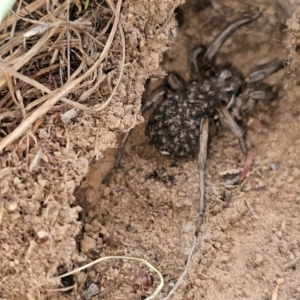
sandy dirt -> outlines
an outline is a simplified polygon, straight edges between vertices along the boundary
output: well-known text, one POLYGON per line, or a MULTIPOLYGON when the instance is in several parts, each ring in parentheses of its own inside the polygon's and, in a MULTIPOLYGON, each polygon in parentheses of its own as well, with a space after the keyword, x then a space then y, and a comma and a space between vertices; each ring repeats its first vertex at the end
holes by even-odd
MULTIPOLYGON (((140 100, 147 78, 162 74, 159 64, 163 54, 174 39, 174 35, 169 35, 170 30, 176 32, 176 22, 171 16, 174 9, 180 1, 120 1, 122 12, 116 23, 121 25, 126 40, 124 72, 117 90, 106 109, 99 111, 89 111, 75 110, 75 115, 68 121, 63 121, 62 115, 73 108, 60 101, 41 118, 23 135, 5 148, 0 157, 0 299, 41 299, 58 298, 57 292, 46 292, 60 287, 49 283, 58 275, 72 269, 78 260, 79 248, 76 239, 81 232, 82 223, 78 217, 81 211, 92 210, 99 198, 97 183, 85 186, 86 193, 75 191, 80 184, 84 186, 85 182, 84 177, 88 172, 91 161, 102 158, 104 149, 116 147, 117 135, 144 120, 140 115, 140 100)), ((70 14, 72 19, 91 20, 91 26, 81 31, 74 30, 70 36, 73 70, 84 73, 101 54, 111 32, 114 14, 107 1, 90 1, 88 11, 79 12, 73 1, 50 1, 49 7, 43 0, 35 4, 34 12, 28 14, 27 3, 20 3, 21 14, 27 18, 37 20, 43 16, 43 20, 49 22, 69 20, 70 14), (86 35, 97 37, 98 43, 90 42, 86 35), (83 63, 83 69, 76 68, 83 63), (77 41, 84 41, 83 46, 77 41)), ((117 30, 103 62, 99 69, 79 85, 80 95, 70 93, 67 97, 88 106, 91 110, 107 101, 115 88, 121 73, 122 59, 122 42, 120 30, 117 30), (80 101, 81 92, 88 92, 89 96, 80 101)), ((67 64, 65 44, 67 36, 57 24, 52 24, 58 33, 43 43, 40 52, 21 69, 27 76, 34 75, 38 69, 59 62, 62 69, 58 72, 38 77, 39 82, 52 90, 61 87, 67 64), (55 61, 44 59, 49 53, 55 61)), ((37 35, 24 40, 16 47, 21 35, 31 26, 39 26, 23 20, 17 20, 15 35, 1 40, 1 57, 6 58, 13 53, 14 58, 13 63, 28 53, 41 37, 37 35)), ((5 117, 6 113, 15 117, 21 110, 10 98, 10 93, 4 86, 1 90, 0 137, 1 142, 17 127, 22 119, 5 117)), ((41 92, 29 86, 22 95, 24 105, 29 105, 38 98, 41 92)), ((10 15, 10 22, 2 22, 0 30, 14 23, 14 15, 10 15)), ((73 78, 81 74, 71 74, 73 78)), ((116 5, 117 1, 110 2, 116 5)))
MULTIPOLYGON (((299 163, 300 143, 299 123, 300 103, 296 95, 298 88, 292 85, 292 78, 291 69, 297 62, 294 58, 287 68, 265 81, 270 85, 277 85, 278 98, 271 103, 258 103, 255 109, 243 124, 246 131, 246 143, 255 162, 245 181, 233 189, 226 188, 226 179, 220 176, 220 172, 244 167, 245 159, 241 153, 238 143, 231 133, 225 130, 212 137, 210 142, 206 176, 206 193, 207 205, 205 222, 197 241, 196 249, 186 275, 172 299, 272 299, 296 299, 300 297, 298 260, 300 255, 299 224, 300 208, 299 187, 300 167, 299 163), (224 200, 224 196, 232 196, 229 203, 224 200)), ((121 169, 113 176, 100 197, 98 210, 89 213, 84 235, 93 237, 98 234, 95 229, 96 224, 102 228, 102 234, 96 240, 99 255, 126 255, 146 258, 163 274, 165 282, 161 298, 167 295, 183 271, 192 243, 197 216, 196 208, 199 195, 197 165, 195 160, 182 160, 163 157, 150 145, 144 134, 144 124, 132 131, 121 169)), ((175 71, 188 81, 187 56, 190 50, 202 43, 208 46, 226 25, 244 15, 253 15, 258 8, 263 14, 257 21, 238 30, 221 49, 216 62, 219 69, 228 64, 244 78, 260 65, 277 58, 282 59, 288 56, 288 52, 297 42, 295 37, 293 46, 288 46, 290 42, 289 31, 286 30, 284 14, 280 6, 270 2, 262 1, 253 5, 239 5, 234 1, 226 2, 227 6, 215 2, 215 9, 208 3, 197 4, 191 0, 178 12, 181 25, 174 45, 165 55, 163 67, 167 71, 175 71)), ((138 265, 117 262, 113 266, 109 264, 97 269, 102 270, 100 284, 103 291, 109 286, 120 282, 120 286, 104 298, 109 299, 140 299, 152 293, 159 280, 155 277, 154 286, 148 290, 137 286, 135 276, 150 272, 138 265), (121 284, 127 273, 128 282, 121 284)), ((94 269, 87 274, 92 280, 96 274, 94 269)), ((160 83, 151 80, 149 90, 160 83)))
MULTIPOLYGON (((174 42, 164 56, 162 67, 165 72, 175 71, 188 81, 187 58, 189 52, 199 44, 209 45, 227 25, 243 16, 253 15, 259 10, 263 14, 258 20, 238 30, 221 49, 216 60, 217 70, 229 65, 242 79, 259 66, 276 58, 281 59, 289 57, 286 68, 264 82, 275 86, 279 96, 271 103, 258 103, 253 112, 243 123, 246 134, 246 144, 255 162, 244 182, 231 188, 227 187, 227 179, 219 174, 232 169, 243 168, 246 161, 234 136, 226 129, 211 137, 206 172, 206 215, 188 271, 172 299, 270 299, 279 300, 300 299, 299 276, 300 241, 299 237, 300 223, 300 133, 299 129, 300 113, 298 66, 300 62, 297 51, 300 43, 299 11, 290 22, 288 31, 285 24, 287 17, 279 4, 269 1, 200 1, 191 0, 177 10, 177 19, 180 25, 178 35, 174 22, 162 32, 163 37, 157 40, 147 40, 147 34, 139 36, 137 28, 148 27, 155 32, 159 18, 167 19, 167 11, 175 5, 173 1, 149 1, 150 5, 125 6, 126 18, 123 22, 125 32, 132 42, 130 49, 138 48, 143 54, 131 53, 130 60, 139 64, 138 74, 131 64, 120 95, 129 87, 130 93, 121 97, 129 99, 127 114, 114 105, 102 116, 81 115, 82 122, 72 130, 85 135, 87 127, 92 137, 86 142, 87 149, 81 164, 69 167, 76 170, 68 196, 86 172, 88 161, 95 156, 93 149, 98 125, 106 124, 99 135, 104 146, 98 149, 99 153, 115 144, 117 132, 126 130, 143 119, 135 113, 140 104, 134 100, 143 90, 142 82, 152 74, 152 79, 147 81, 144 101, 154 87, 161 84, 163 73, 157 69, 161 51, 174 42), (136 93, 130 82, 140 75, 136 93), (147 19, 142 16, 150 9, 152 18, 147 19), (162 4, 165 8, 164 13, 156 11, 162 4), (155 67, 149 67, 144 61, 156 63, 155 67), (116 126, 117 119, 122 116, 122 121, 116 126)), ((145 123, 132 130, 120 170, 113 175, 105 186, 101 183, 116 158, 116 149, 107 150, 99 161, 90 165, 91 173, 85 177, 75 195, 78 204, 82 206, 81 221, 77 220, 79 209, 71 200, 60 203, 51 199, 49 206, 36 207, 30 202, 11 201, 10 212, 2 219, 10 230, 0 232, 2 239, 10 242, 2 243, 2 249, 9 263, 0 282, 5 287, 0 290, 0 299, 20 299, 17 295, 26 295, 28 299, 83 299, 82 295, 91 281, 99 286, 100 294, 91 299, 144 299, 152 294, 159 282, 157 276, 140 263, 112 259, 74 275, 76 286, 71 292, 39 292, 38 278, 47 278, 74 269, 100 257, 122 255, 146 259, 160 271, 166 282, 158 299, 166 297, 184 270, 192 246, 197 217, 196 207, 199 196, 198 170, 196 160, 164 158, 150 144, 144 133, 145 123), (30 294, 26 285, 12 288, 14 275, 31 281, 30 294), (137 284, 146 276, 153 276, 153 285, 137 284), (30 213, 33 207, 42 212, 33 219, 30 213), (44 241, 42 236, 49 233, 58 238, 44 241), (28 253, 29 262, 23 263, 23 253, 28 253), (15 220, 9 228, 10 220, 15 220)), ((3 175, 10 176, 15 190, 25 189, 15 177, 17 170, 3 175)), ((58 172, 54 186, 58 186, 64 175, 58 172)), ((54 196, 64 191, 65 185, 53 190, 54 196)), ((72 154, 68 164, 74 163, 78 157, 72 154)), ((26 191, 32 189, 35 184, 29 182, 26 191)), ((41 175, 36 170, 36 177, 43 183, 41 175)), ((149 117, 149 111, 145 116, 146 122, 149 117)))

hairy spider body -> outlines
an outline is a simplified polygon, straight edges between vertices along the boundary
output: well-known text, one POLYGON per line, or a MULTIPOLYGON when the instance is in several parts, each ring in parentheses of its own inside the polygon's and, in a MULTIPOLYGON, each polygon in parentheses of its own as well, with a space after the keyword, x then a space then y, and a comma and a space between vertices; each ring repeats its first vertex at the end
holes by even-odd
POLYGON ((189 83, 181 90, 174 92, 168 92, 165 98, 155 109, 150 118, 146 128, 146 134, 150 139, 151 143, 163 154, 178 157, 195 157, 199 151, 200 124, 203 117, 207 117, 212 120, 217 115, 217 111, 216 107, 223 102, 227 103, 228 95, 221 90, 218 86, 218 76, 210 79, 200 79, 189 83))
POLYGON ((200 123, 203 116, 213 117, 216 113, 215 104, 218 99, 219 93, 212 85, 209 80, 191 82, 185 89, 176 93, 168 93, 166 97, 158 107, 156 108, 151 116, 146 128, 146 134, 150 139, 152 144, 163 154, 168 154, 177 157, 192 157, 197 156, 199 149, 200 123))

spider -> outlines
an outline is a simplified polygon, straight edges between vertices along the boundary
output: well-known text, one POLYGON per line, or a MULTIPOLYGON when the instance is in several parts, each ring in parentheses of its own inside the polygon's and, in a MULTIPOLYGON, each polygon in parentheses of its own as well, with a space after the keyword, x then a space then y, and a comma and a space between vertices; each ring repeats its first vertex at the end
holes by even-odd
MULTIPOLYGON (((255 90, 254 83, 266 78, 283 67, 283 62, 270 63, 263 68, 249 75, 242 85, 239 79, 232 74, 230 70, 223 70, 216 74, 212 66, 212 62, 218 51, 227 39, 239 28, 257 19, 260 14, 251 17, 247 17, 228 26, 207 49, 202 45, 193 50, 189 56, 188 61, 191 80, 187 83, 181 78, 173 73, 168 74, 165 79, 163 85, 153 91, 141 109, 142 115, 155 103, 161 100, 150 117, 146 129, 146 134, 150 139, 150 141, 161 154, 176 157, 198 157, 199 181, 200 195, 198 211, 199 215, 196 231, 196 236, 204 220, 205 206, 204 198, 205 192, 205 168, 207 157, 207 148, 209 132, 209 125, 217 118, 226 123, 238 140, 243 154, 248 155, 244 139, 244 132, 235 121, 244 118, 253 108, 257 100, 270 100, 275 96, 272 92, 255 90)), ((123 136, 114 168, 119 169, 128 137, 128 133, 123 136)))

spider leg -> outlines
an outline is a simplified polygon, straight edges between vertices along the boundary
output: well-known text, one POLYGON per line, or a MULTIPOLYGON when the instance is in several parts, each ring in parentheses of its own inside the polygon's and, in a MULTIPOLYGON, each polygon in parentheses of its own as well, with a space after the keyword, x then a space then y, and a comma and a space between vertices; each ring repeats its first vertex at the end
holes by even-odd
POLYGON ((241 103, 240 107, 233 109, 233 114, 231 114, 239 120, 242 120, 245 116, 251 112, 255 105, 258 100, 262 100, 269 101, 275 98, 276 94, 272 92, 266 91, 262 91, 256 90, 258 91, 254 91, 247 94, 242 95, 241 99, 241 103))
POLYGON ((246 87, 243 88, 246 88, 250 83, 250 85, 254 83, 262 80, 266 78, 275 73, 281 69, 284 68, 284 61, 279 61, 281 62, 272 63, 267 65, 266 67, 252 73, 246 78, 244 82, 244 87, 246 84, 246 87))
POLYGON ((202 76, 204 75, 202 71, 202 69, 199 65, 199 61, 202 61, 204 56, 206 52, 206 47, 203 45, 201 45, 197 47, 192 51, 191 52, 188 58, 188 67, 191 79, 194 80, 198 79, 202 76))
POLYGON ((205 169, 207 158, 207 146, 208 142, 209 126, 209 121, 207 117, 203 117, 201 121, 200 128, 199 150, 198 157, 199 182, 200 191, 199 212, 199 216, 198 223, 196 229, 196 236, 198 235, 200 228, 203 223, 204 219, 205 207, 205 179, 204 181, 205 173, 205 169))
POLYGON ((164 84, 165 86, 170 88, 174 91, 176 92, 182 90, 185 84, 184 80, 176 73, 172 72, 171 72, 165 77, 164 81, 164 84))
POLYGON ((241 96, 241 102, 240 106, 235 114, 238 119, 242 119, 246 115, 253 109, 257 100, 270 100, 275 98, 275 94, 271 92, 265 91, 254 91, 254 83, 255 83, 264 79, 275 73, 284 67, 284 62, 282 61, 280 62, 272 63, 268 65, 264 68, 260 70, 254 72, 249 75, 245 80, 243 86, 243 92, 241 96))
POLYGON ((153 104, 154 104, 165 95, 166 91, 167 91, 165 87, 159 87, 153 91, 150 95, 146 102, 144 104, 141 109, 141 113, 144 114, 147 110, 151 108, 153 104))
POLYGON ((203 59, 203 68, 208 69, 211 67, 211 62, 214 57, 218 51, 225 42, 236 30, 242 26, 255 20, 260 16, 260 13, 252 17, 246 18, 238 21, 228 26, 218 37, 209 47, 206 52, 203 59))
POLYGON ((239 141, 242 152, 246 157, 247 155, 247 151, 245 143, 244 138, 243 139, 244 134, 240 127, 238 125, 228 111, 223 105, 218 105, 217 108, 217 110, 221 118, 227 123, 231 130, 237 138, 239 141))

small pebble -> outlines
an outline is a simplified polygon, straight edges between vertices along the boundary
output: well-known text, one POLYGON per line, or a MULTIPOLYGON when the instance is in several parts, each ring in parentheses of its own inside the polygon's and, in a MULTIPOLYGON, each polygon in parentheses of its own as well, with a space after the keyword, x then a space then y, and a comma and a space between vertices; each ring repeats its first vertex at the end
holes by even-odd
POLYGON ((49 235, 49 233, 44 230, 41 230, 37 232, 37 236, 40 242, 41 241, 46 241, 48 239, 49 235))
POLYGON ((110 193, 111 189, 109 187, 105 187, 103 190, 103 194, 101 194, 105 197, 108 197, 110 193))
POLYGON ((99 286, 96 284, 92 282, 87 289, 88 290, 86 290, 82 293, 82 297, 87 300, 91 299, 94 296, 98 294, 99 294, 100 290, 99 286))
POLYGON ((264 258, 262 254, 258 253, 256 254, 255 255, 255 263, 259 265, 264 261, 264 258))
POLYGON ((81 253, 80 253, 77 259, 77 261, 83 263, 81 262, 86 262, 87 260, 87 256, 85 254, 81 253))
POLYGON ((81 251, 84 253, 88 252, 88 251, 96 248, 96 241, 94 239, 87 235, 84 235, 81 241, 81 251))
POLYGON ((16 202, 12 202, 8 204, 7 209, 9 212, 12 212, 16 210, 17 208, 17 203, 16 202))
POLYGON ((197 287, 201 287, 203 284, 202 280, 198 278, 197 277, 194 281, 194 282, 197 287))
POLYGON ((270 168, 272 171, 276 171, 277 169, 277 165, 273 163, 271 163, 270 166, 270 168))
POLYGON ((277 188, 273 187, 272 187, 268 190, 272 193, 270 194, 277 194, 278 190, 277 188))
POLYGON ((266 185, 261 181, 259 181, 256 187, 258 188, 256 189, 262 188, 266 185))
POLYGON ((223 251, 228 253, 230 251, 231 247, 231 246, 228 242, 227 244, 223 244, 221 247, 221 248, 223 251))
POLYGON ((280 278, 277 280, 277 284, 280 285, 284 283, 285 281, 285 279, 284 278, 280 278))
POLYGON ((215 249, 220 249, 221 245, 219 242, 215 242, 213 245, 215 249))

